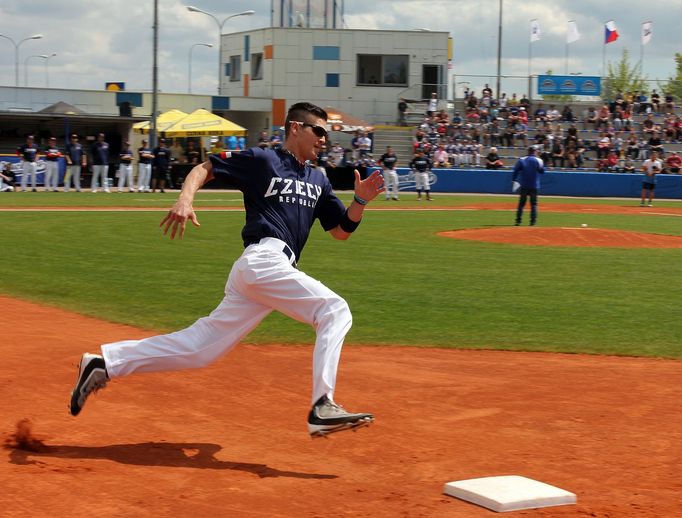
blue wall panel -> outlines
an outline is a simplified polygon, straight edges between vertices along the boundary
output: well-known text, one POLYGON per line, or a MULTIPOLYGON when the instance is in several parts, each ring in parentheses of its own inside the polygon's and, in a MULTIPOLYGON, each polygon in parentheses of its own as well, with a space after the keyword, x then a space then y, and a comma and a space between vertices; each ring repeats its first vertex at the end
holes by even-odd
MULTIPOLYGON (((547 195, 605 197, 628 197, 639 198, 644 175, 638 174, 596 173, 578 172, 547 172, 542 176, 540 193, 547 195)), ((434 192, 511 194, 511 171, 434 169, 431 175, 431 188, 434 192)), ((659 175, 656 190, 656 198, 682 199, 682 175, 659 175)), ((414 191, 414 181, 412 173, 407 168, 399 168, 400 190, 414 191)))

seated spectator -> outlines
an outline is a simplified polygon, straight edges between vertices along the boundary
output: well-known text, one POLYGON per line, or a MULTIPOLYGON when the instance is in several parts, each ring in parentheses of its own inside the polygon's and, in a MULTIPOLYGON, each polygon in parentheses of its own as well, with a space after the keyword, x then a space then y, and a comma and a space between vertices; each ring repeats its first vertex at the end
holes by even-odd
POLYGON ((682 167, 682 157, 679 156, 676 151, 672 151, 670 155, 666 158, 665 163, 665 167, 670 174, 679 174, 682 167))
POLYGON ((526 149, 528 148, 528 142, 527 135, 528 129, 527 125, 521 122, 514 124, 515 138, 521 148, 526 149))
POLYGON ((613 126, 616 131, 620 131, 623 127, 623 111, 622 107, 617 105, 612 115, 613 126))
POLYGON ((520 109, 521 107, 525 109, 528 112, 530 109, 531 102, 530 101, 526 95, 527 94, 523 94, 523 95, 519 101, 519 105, 520 109))
POLYGON ((562 111, 561 118, 562 121, 567 122, 573 122, 575 121, 575 117, 573 113, 572 109, 569 105, 565 105, 562 111))
POLYGON ((674 99, 673 95, 669 92, 666 92, 664 97, 665 103, 665 110, 669 112, 673 112, 674 113, 675 108, 674 99))
POLYGON ((446 111, 447 110, 441 110, 436 114, 435 121, 438 124, 448 124, 449 120, 449 116, 446 111))
POLYGON ((460 112, 455 112, 455 113, 451 121, 451 125, 457 128, 460 127, 463 122, 463 120, 460 114, 460 112))
POLYGON ((15 176, 11 169, 11 163, 7 162, 0 162, 0 192, 13 192, 15 183, 15 176))
POLYGON ((552 146, 551 153, 552 167, 557 167, 557 163, 559 163, 559 167, 564 167, 565 159, 565 151, 563 146, 559 140, 555 140, 552 146))
POLYGON ((612 146, 611 138, 607 132, 602 132, 601 137, 597 143, 597 158, 606 158, 612 146))
POLYGON ((433 155, 433 162, 436 167, 445 168, 450 167, 449 158, 444 144, 439 144, 436 150, 433 155))
POLYGON ((663 130, 666 140, 676 140, 677 134, 677 123, 676 125, 677 120, 675 116, 671 113, 667 113, 663 123, 663 130))
POLYGON ((486 169, 490 169, 495 170, 502 168, 504 165, 503 161, 501 160, 496 147, 491 147, 489 153, 485 156, 486 164, 486 169))
POLYGON ((549 140, 545 140, 541 146, 539 150, 539 155, 544 164, 549 164, 551 157, 551 145, 549 140))
POLYGON ((622 129, 627 131, 631 130, 633 126, 633 122, 632 113, 630 106, 626 106, 623 111, 621 119, 622 125, 622 129))
POLYGON ((505 146, 512 148, 514 145, 515 129, 511 124, 507 124, 503 131, 502 136, 502 141, 505 146))
POLYGON ((659 156, 662 156, 664 152, 663 144, 658 132, 654 132, 648 141, 648 147, 651 152, 655 152, 659 153, 659 156))
POLYGON ((593 124, 593 129, 597 129, 598 120, 598 116, 596 111, 594 107, 589 107, 585 116, 583 126, 584 129, 587 129, 587 124, 593 124))
POLYGON ((598 161, 598 171, 603 172, 615 172, 618 164, 618 157, 614 151, 610 151, 607 156, 607 157, 598 161))
POLYGON ((655 89, 653 91, 652 89, 651 99, 651 103, 652 109, 655 113, 659 113, 660 103, 660 96, 655 89))
POLYGON ((631 133, 626 143, 626 147, 625 152, 626 152, 626 156, 634 160, 638 158, 639 153, 639 149, 638 140, 635 134, 631 133))
POLYGON ((604 104, 600 109, 597 115, 597 122, 594 129, 599 129, 603 127, 605 130, 608 126, 610 117, 610 111, 608 105, 604 104))
POLYGON ((653 118, 653 114, 649 113, 646 118, 642 123, 642 132, 644 135, 651 134, 657 130, 655 122, 653 118))
POLYGON ((478 107, 478 100, 474 93, 472 91, 468 96, 466 105, 468 110, 475 109, 479 108, 478 107))
POLYGON ((537 128, 540 124, 544 124, 547 120, 547 112, 542 102, 540 102, 537 109, 535 110, 534 115, 534 121, 536 122, 536 126, 537 128))
POLYGON ((644 92, 641 92, 638 97, 636 103, 638 107, 637 113, 642 114, 646 113, 650 113, 651 109, 648 98, 644 92))
POLYGON ((547 113, 546 118, 547 116, 547 121, 551 123, 558 122, 561 118, 561 113, 557 110, 555 105, 550 105, 550 107, 547 113))
POLYGON ((525 107, 520 107, 518 113, 519 121, 526 125, 528 125, 529 124, 528 113, 525 107))
POLYGON ((515 93, 513 93, 511 98, 509 99, 508 104, 509 107, 518 107, 519 105, 519 101, 517 98, 517 94, 515 93))
POLYGON ((636 169, 634 163, 630 158, 626 158, 621 169, 622 174, 623 173, 636 173, 636 169))

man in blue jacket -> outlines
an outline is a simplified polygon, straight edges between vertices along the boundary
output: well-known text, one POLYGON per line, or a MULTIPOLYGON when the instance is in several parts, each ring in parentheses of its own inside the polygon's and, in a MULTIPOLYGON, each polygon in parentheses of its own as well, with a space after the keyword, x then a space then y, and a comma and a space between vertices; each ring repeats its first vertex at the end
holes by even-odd
POLYGON ((544 174, 544 165, 543 160, 536 156, 536 147, 530 147, 526 156, 519 159, 515 165, 513 171, 512 181, 519 183, 518 188, 520 196, 517 208, 515 225, 520 225, 524 208, 528 197, 530 197, 531 209, 531 215, 530 226, 536 225, 537 215, 537 196, 540 185, 540 174, 544 174))

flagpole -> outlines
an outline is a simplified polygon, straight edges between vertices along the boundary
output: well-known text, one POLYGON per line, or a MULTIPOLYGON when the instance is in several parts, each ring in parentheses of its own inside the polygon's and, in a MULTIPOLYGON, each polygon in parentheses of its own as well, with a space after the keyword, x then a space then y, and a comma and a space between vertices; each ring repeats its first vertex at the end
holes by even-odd
POLYGON ((532 48, 532 41, 529 42, 528 55, 528 98, 532 100, 531 85, 531 70, 532 48))
POLYGON ((567 75, 568 73, 568 61, 569 51, 569 47, 568 40, 565 45, 565 66, 564 75, 567 75))
POLYGON ((605 53, 606 45, 606 30, 605 28, 608 21, 603 23, 604 30, 602 39, 603 41, 602 62, 602 73, 601 75, 603 79, 606 75, 605 58, 606 51, 605 53))

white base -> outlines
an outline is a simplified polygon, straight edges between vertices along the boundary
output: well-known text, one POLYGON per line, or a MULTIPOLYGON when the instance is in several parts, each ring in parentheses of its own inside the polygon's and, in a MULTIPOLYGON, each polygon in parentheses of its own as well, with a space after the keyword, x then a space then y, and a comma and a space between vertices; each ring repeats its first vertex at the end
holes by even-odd
POLYGON ((571 504, 575 504, 578 500, 575 494, 553 486, 521 476, 512 475, 510 476, 500 476, 463 480, 446 483, 444 487, 445 494, 476 504, 497 512, 503 512, 571 504))

